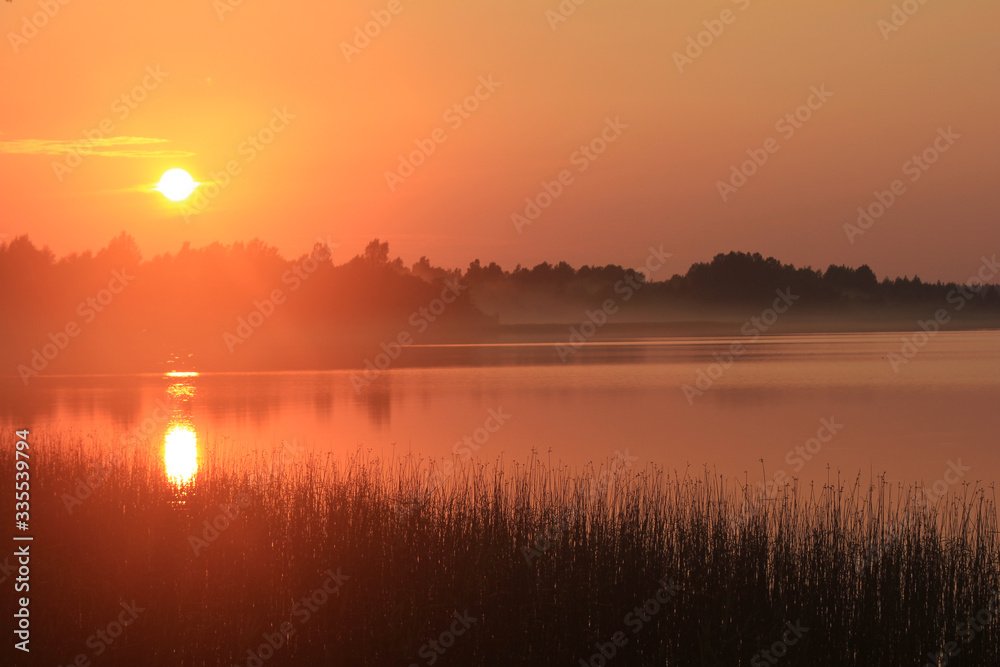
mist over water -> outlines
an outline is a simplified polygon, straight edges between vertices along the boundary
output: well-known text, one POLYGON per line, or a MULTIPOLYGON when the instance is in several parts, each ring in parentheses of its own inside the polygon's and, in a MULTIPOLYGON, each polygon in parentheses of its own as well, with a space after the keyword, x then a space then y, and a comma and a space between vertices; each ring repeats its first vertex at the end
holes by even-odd
POLYGON ((908 334, 767 335, 746 344, 741 356, 729 352, 738 338, 677 338, 588 343, 562 364, 554 344, 414 346, 369 384, 356 389, 357 371, 133 376, 38 377, 26 388, 15 377, 4 380, 2 422, 42 432, 69 429, 83 435, 138 433, 154 447, 182 440, 184 466, 197 466, 185 452, 196 442, 198 456, 240 454, 295 443, 298 452, 347 456, 361 446, 381 456, 412 454, 433 458, 524 460, 533 451, 574 467, 612 459, 627 451, 638 462, 700 474, 704 463, 724 476, 823 482, 840 471, 845 478, 886 472, 890 480, 935 482, 956 462, 969 469, 961 481, 988 480, 1000 477, 1000 455, 995 448, 995 408, 1000 397, 1000 336, 992 332, 941 332, 895 370, 888 356, 899 353, 908 334))

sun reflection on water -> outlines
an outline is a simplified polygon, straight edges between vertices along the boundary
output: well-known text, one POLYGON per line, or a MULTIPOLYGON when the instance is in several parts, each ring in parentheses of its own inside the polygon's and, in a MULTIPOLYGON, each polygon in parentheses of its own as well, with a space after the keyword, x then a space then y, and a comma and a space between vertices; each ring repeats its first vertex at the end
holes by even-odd
POLYGON ((197 455, 198 455, 196 434, 189 424, 177 422, 172 424, 166 432, 164 443, 164 461, 168 478, 176 485, 180 486, 192 482, 198 467, 197 455))
POLYGON ((164 438, 164 460, 167 478, 179 489, 192 482, 197 472, 198 464, 198 443, 192 420, 192 404, 195 393, 194 379, 200 374, 193 371, 172 371, 164 374, 170 381, 166 390, 176 406, 170 419, 164 438))
POLYGON ((167 388, 168 395, 175 399, 191 398, 194 394, 194 388, 191 384, 177 383, 167 388))

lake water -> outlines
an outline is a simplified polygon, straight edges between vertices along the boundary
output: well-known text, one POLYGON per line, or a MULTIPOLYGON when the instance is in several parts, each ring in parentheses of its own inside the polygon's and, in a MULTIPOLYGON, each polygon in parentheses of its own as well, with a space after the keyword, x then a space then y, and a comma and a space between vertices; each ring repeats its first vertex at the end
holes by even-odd
POLYGON ((456 443, 484 459, 524 460, 531 452, 574 466, 613 459, 618 452, 671 469, 700 474, 705 463, 723 475, 760 478, 762 457, 769 478, 778 471, 806 480, 827 480, 828 469, 847 478, 887 472, 890 480, 932 482, 942 478, 952 464, 963 466, 964 481, 1000 479, 1000 450, 997 446, 997 412, 1000 407, 1000 333, 956 332, 934 336, 911 360, 894 370, 887 356, 900 351, 904 334, 774 335, 747 344, 743 354, 729 362, 727 351, 737 339, 707 338, 653 339, 587 344, 562 364, 552 344, 408 347, 395 365, 358 390, 349 371, 153 376, 37 377, 26 387, 16 378, 4 379, 1 419, 7 428, 29 428, 36 434, 67 429, 86 435, 144 431, 154 446, 174 448, 174 455, 202 457, 212 449, 272 449, 287 441, 307 452, 350 454, 361 445, 379 455, 412 453, 435 458, 451 456, 456 443), (685 396, 684 385, 700 388, 700 395, 685 396))

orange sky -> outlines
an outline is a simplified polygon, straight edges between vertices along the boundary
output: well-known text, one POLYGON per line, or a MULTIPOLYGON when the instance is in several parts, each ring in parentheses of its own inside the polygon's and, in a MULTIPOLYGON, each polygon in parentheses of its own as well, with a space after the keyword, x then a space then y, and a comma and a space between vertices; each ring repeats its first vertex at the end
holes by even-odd
POLYGON ((894 2, 847 3, 842 0, 586 1, 564 21, 554 22, 560 1, 458 2, 424 0, 318 3, 105 0, 100 3, 16 0, 0 7, 4 44, 0 48, 4 103, 0 109, 0 235, 27 234, 61 254, 101 246, 123 229, 136 237, 147 256, 192 244, 261 238, 289 254, 305 253, 319 235, 340 244, 342 261, 377 235, 409 262, 426 253, 437 264, 463 266, 476 257, 512 266, 544 261, 639 264, 652 244, 674 252, 677 270, 728 249, 760 251, 797 264, 868 263, 879 273, 964 280, 996 246, 997 175, 1000 48, 1000 5, 993 0, 907 1, 918 11, 889 33, 894 2), (231 161, 239 172, 199 214, 185 217, 150 187, 171 167, 183 167, 202 183, 217 177, 231 161), (850 244, 844 228, 899 178, 906 188, 883 217, 850 244), (771 137, 778 150, 724 203, 717 185, 771 137), (519 232, 511 218, 565 169, 571 179, 549 208, 519 232), (960 136, 914 183, 904 165, 949 127, 960 136), (385 172, 399 169, 399 155, 436 136, 435 151, 412 175, 389 186, 385 172), (815 85, 832 93, 790 137, 775 123, 807 102, 815 85), (85 132, 107 137, 71 171, 52 167, 85 132), (574 153, 601 135, 610 117, 628 126, 593 162, 574 153), (674 54, 721 16, 709 45, 680 71, 674 54), (362 50, 343 52, 374 10, 392 18, 362 50), (448 110, 478 90, 482 99, 466 118, 448 110), (246 141, 270 124, 279 130, 259 151, 246 141), (276 120, 275 108, 295 117, 276 120))

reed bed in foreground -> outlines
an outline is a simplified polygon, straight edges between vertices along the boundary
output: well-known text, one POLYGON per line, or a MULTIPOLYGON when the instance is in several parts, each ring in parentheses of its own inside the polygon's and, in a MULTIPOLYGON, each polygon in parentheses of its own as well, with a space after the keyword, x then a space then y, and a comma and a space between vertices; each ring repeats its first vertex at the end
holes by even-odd
MULTIPOLYGON (((996 513, 992 488, 963 487, 929 505, 919 489, 897 487, 883 480, 782 488, 769 497, 706 472, 692 477, 648 467, 637 470, 616 459, 575 472, 538 461, 460 465, 453 470, 412 458, 382 461, 362 451, 343 460, 304 457, 291 463, 270 450, 228 460, 204 459, 192 483, 177 491, 156 449, 97 464, 94 448, 73 435, 51 436, 32 440, 31 664, 215 666, 304 665, 893 665, 946 664, 928 656, 958 650, 949 665, 1000 665, 1000 634, 993 619, 1000 576, 996 513)), ((4 435, 0 493, 14 497, 13 442, 4 435)), ((13 593, 1 597, 8 624, 14 611, 13 593)))

